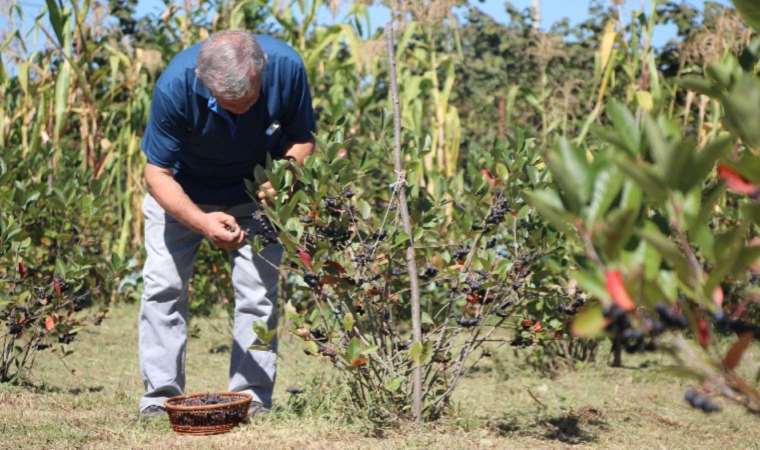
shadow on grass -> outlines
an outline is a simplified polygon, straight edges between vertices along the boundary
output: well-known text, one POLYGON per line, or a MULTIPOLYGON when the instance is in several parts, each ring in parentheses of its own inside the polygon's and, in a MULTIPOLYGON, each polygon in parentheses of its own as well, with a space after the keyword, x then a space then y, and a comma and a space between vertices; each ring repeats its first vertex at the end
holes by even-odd
POLYGON ((515 418, 504 418, 491 423, 491 429, 501 436, 519 435, 532 436, 573 445, 593 443, 597 441, 597 431, 606 429, 606 424, 600 411, 590 406, 585 406, 576 411, 572 411, 566 414, 550 417, 541 418, 530 423, 521 423, 515 418))
POLYGON ((29 382, 21 382, 19 386, 32 392, 38 394, 63 393, 74 395, 79 395, 85 393, 94 393, 101 392, 105 389, 103 385, 84 387, 80 387, 65 389, 59 387, 46 384, 47 383, 36 384, 29 382))

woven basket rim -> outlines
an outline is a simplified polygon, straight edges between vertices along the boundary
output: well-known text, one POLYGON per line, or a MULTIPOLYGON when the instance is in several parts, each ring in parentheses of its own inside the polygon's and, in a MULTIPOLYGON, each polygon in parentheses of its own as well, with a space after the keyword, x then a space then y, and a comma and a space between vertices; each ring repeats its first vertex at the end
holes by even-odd
POLYGON ((253 399, 252 395, 247 393, 226 391, 224 392, 212 392, 200 393, 171 397, 165 401, 165 408, 169 411, 181 412, 200 411, 205 411, 223 408, 225 409, 237 406, 241 406, 252 401, 253 399), (207 396, 211 395, 221 395, 235 397, 239 399, 222 403, 207 405, 202 405, 192 406, 171 404, 174 402, 181 402, 188 399, 207 396))

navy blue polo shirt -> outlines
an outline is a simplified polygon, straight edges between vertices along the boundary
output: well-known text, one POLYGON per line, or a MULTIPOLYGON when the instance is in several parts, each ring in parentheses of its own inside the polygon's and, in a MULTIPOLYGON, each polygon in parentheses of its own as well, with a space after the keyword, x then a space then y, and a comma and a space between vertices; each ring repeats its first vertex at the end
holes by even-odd
POLYGON ((265 163, 267 153, 275 159, 282 156, 288 142, 304 142, 310 140, 315 130, 315 123, 306 72, 302 61, 297 52, 285 43, 271 36, 257 35, 256 39, 267 57, 259 99, 246 113, 237 116, 222 109, 208 89, 195 74, 196 64, 200 43, 177 54, 162 73, 153 92, 150 116, 142 141, 142 149, 150 163, 160 167, 173 169, 175 179, 194 202, 201 204, 232 205, 252 201, 245 191, 244 178, 252 178, 255 165, 265 163))

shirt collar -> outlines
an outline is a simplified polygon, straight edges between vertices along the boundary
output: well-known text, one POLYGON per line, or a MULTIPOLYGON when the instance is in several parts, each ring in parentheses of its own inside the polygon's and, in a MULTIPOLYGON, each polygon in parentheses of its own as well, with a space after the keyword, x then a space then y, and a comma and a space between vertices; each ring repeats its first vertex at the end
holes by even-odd
POLYGON ((229 127, 232 135, 236 135, 236 122, 228 113, 228 112, 219 106, 216 98, 211 94, 209 89, 203 84, 197 76, 195 76, 192 86, 192 90, 201 97, 207 99, 207 107, 212 111, 223 118, 229 127))
POLYGON ((202 82, 198 77, 194 75, 193 78, 192 90, 197 94, 206 99, 213 98, 209 90, 202 82))

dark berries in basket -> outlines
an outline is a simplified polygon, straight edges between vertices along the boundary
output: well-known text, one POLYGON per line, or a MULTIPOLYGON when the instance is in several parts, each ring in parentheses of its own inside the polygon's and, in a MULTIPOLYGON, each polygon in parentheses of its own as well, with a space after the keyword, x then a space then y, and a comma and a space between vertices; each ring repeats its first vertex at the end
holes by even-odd
POLYGON ((252 230, 254 234, 260 236, 265 245, 269 245, 278 242, 278 235, 276 229, 266 215, 264 211, 260 210, 256 210, 252 215, 252 230))

